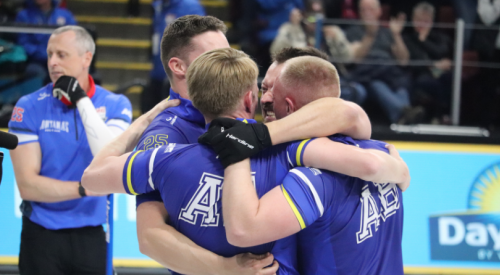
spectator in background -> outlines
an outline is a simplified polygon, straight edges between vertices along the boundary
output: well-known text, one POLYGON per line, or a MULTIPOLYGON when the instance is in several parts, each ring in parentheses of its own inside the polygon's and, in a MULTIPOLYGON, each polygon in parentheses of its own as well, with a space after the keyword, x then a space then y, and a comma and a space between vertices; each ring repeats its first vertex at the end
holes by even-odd
MULTIPOLYGON (((26 0, 26 8, 20 11, 17 16, 15 22, 20 23, 38 25, 55 25, 60 26, 77 24, 71 12, 67 10, 58 7, 58 2, 54 0, 26 0)), ((47 55, 46 48, 51 34, 32 34, 20 33, 18 36, 18 44, 23 46, 28 56, 28 63, 26 69, 27 76, 36 76, 42 79, 46 79, 48 74, 47 65, 47 55)))
POLYGON ((0 0, 0 24, 2 24, 12 22, 15 20, 16 15, 18 11, 18 7, 22 5, 22 2, 19 0, 0 0))
MULTIPOLYGON (((477 10, 478 0, 451 0, 455 11, 458 17, 464 20, 465 24, 474 24, 476 20, 477 14, 476 10, 477 10)), ((471 42, 473 30, 472 28, 465 28, 464 33, 464 49, 466 50, 470 49, 471 42)))
POLYGON ((271 64, 270 48, 273 41, 278 34, 278 30, 282 24, 288 21, 290 16, 290 12, 295 8, 302 10, 304 6, 303 0, 256 0, 259 6, 257 16, 260 25, 262 26, 258 33, 258 37, 259 43, 256 57, 260 70, 260 74, 263 74, 271 64))
MULTIPOLYGON (((497 67, 500 62, 500 0, 479 0, 477 10, 478 15, 477 24, 491 28, 475 29, 472 40, 472 48, 478 52, 479 57, 479 61, 489 63, 496 63, 497 67)), ((481 125, 491 128, 495 125, 500 125, 500 111, 498 100, 500 97, 500 69, 496 68, 487 68, 483 67, 479 76, 481 84, 481 92, 479 96, 481 107, 479 109, 481 120, 481 125)))
POLYGON ((406 16, 402 14, 390 21, 389 28, 382 27, 379 23, 382 12, 380 4, 378 0, 361 0, 359 6, 359 13, 364 25, 356 25, 348 27, 346 31, 346 36, 351 43, 350 45, 354 61, 360 62, 351 73, 352 79, 365 85, 368 91, 369 97, 372 97, 383 109, 391 123, 412 123, 423 114, 421 110, 413 110, 410 106, 410 101, 408 91, 408 79, 406 75, 398 65, 374 65, 368 64, 365 62, 380 63, 390 63, 394 62, 400 65, 406 65, 409 59, 409 53, 403 41, 401 34, 405 21, 406 16))
POLYGON ((325 14, 326 18, 341 19, 358 19, 358 0, 324 0, 325 14))
MULTIPOLYGON (((325 52, 329 52, 329 57, 334 63, 339 62, 336 66, 339 71, 341 90, 342 90, 341 97, 342 99, 355 102, 359 105, 363 104, 366 98, 366 90, 361 84, 348 80, 344 77, 346 73, 344 62, 350 60, 352 56, 349 45, 349 42, 340 28, 336 26, 325 26, 323 30, 324 36, 324 40, 321 47, 325 52)), ((303 17, 299 9, 293 9, 290 14, 290 21, 283 24, 280 28, 277 36, 271 46, 271 54, 272 56, 286 48, 305 49, 306 46, 314 46, 315 42, 314 32, 315 30, 315 15, 324 11, 320 1, 310 1, 308 10, 310 15, 306 21, 301 23, 303 17)), ((322 56, 323 59, 328 60, 327 58, 322 56)))
POLYGON ((451 86, 452 76, 451 71, 452 63, 450 59, 451 53, 450 41, 446 35, 433 28, 435 13, 435 7, 426 2, 420 2, 413 10, 412 19, 413 27, 408 33, 404 35, 404 41, 410 53, 410 58, 413 60, 434 62, 432 66, 416 66, 410 68, 413 74, 415 94, 414 99, 416 104, 421 104, 427 107, 427 114, 436 122, 448 124, 450 120, 448 115, 451 97, 451 86))
POLYGON ((278 33, 271 46, 270 51, 271 55, 273 55, 284 48, 289 47, 301 48, 307 46, 307 42, 306 33, 301 23, 303 17, 299 9, 294 8, 290 13, 289 22, 282 24, 278 31, 278 33))
MULTIPOLYGON (((152 48, 152 58, 153 68, 150 74, 150 81, 148 87, 144 89, 141 95, 141 110, 143 114, 148 111, 161 101, 169 96, 170 84, 161 61, 160 46, 161 38, 166 27, 168 25, 176 19, 183 16, 192 14, 197 15, 205 15, 204 9, 197 0, 156 0, 152 3, 154 12, 153 25, 152 48)), ((206 43, 210 43, 210 41, 206 41, 206 43)))

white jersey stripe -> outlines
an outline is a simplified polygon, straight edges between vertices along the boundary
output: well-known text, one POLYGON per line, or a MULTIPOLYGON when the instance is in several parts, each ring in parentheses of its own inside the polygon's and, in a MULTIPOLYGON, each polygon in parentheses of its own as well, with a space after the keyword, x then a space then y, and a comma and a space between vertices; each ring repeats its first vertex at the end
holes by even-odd
POLYGON ((294 166, 290 159, 288 151, 287 152, 287 157, 289 164, 293 167, 294 166))
POLYGON ((30 142, 38 141, 38 135, 27 134, 23 134, 15 133, 11 132, 11 134, 13 134, 17 136, 18 138, 18 143, 20 144, 30 142))
POLYGON ((312 193, 319 211, 320 213, 320 217, 323 215, 324 211, 324 207, 322 203, 316 190, 308 178, 300 171, 296 169, 291 169, 290 172, 295 174, 301 178, 308 186, 312 193))
POLYGON ((154 190, 155 190, 154 185, 152 181, 152 175, 154 164, 155 157, 160 147, 156 147, 153 152, 150 158, 149 165, 149 176, 148 180, 150 187, 154 190))

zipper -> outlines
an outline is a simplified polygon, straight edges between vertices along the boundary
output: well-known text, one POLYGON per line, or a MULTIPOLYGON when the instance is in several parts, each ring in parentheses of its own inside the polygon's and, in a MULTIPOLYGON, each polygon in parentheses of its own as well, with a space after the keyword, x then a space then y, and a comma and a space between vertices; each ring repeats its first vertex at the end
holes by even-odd
POLYGON ((76 130, 75 132, 76 136, 76 140, 78 140, 78 131, 77 122, 76 111, 76 107, 74 110, 74 116, 75 130, 76 130))

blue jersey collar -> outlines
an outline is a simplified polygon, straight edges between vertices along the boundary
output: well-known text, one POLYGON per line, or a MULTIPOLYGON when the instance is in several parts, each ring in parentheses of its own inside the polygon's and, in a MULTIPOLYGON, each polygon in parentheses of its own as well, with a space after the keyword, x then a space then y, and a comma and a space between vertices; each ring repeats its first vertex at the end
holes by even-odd
POLYGON ((179 94, 170 89, 170 100, 174 99, 178 99, 181 101, 179 106, 173 107, 166 110, 173 113, 179 117, 184 119, 195 123, 201 126, 205 126, 205 120, 202 114, 195 108, 190 100, 182 98, 179 94))

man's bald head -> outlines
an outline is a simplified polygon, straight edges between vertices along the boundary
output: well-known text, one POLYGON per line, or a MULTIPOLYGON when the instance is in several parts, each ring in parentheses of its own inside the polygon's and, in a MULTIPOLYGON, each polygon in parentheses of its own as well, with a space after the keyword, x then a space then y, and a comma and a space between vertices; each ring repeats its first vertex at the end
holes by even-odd
POLYGON ((292 92, 297 92, 303 94, 301 97, 305 98, 309 102, 316 99, 324 97, 340 97, 340 92, 339 75, 334 65, 329 62, 317 57, 309 56, 303 56, 301 57, 293 58, 286 62, 279 78, 281 84, 292 92), (311 100, 312 96, 315 98, 311 100))
POLYGON ((292 100, 296 110, 307 104, 317 99, 325 97, 340 97, 340 84, 338 72, 334 66, 329 62, 317 57, 309 56, 303 56, 290 59, 285 62, 284 66, 280 74, 277 78, 274 88, 275 98, 275 110, 277 118, 281 118, 287 115, 287 110, 283 108, 276 108, 279 106, 287 106, 286 100, 292 100))

